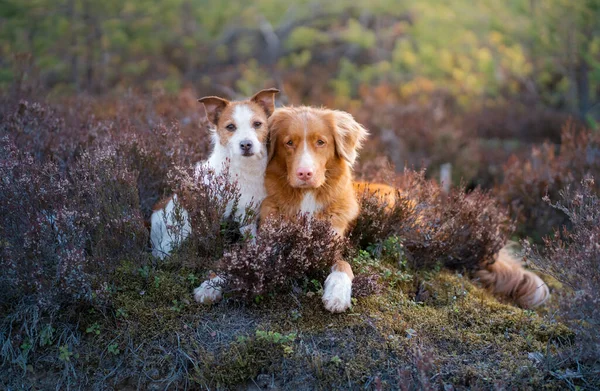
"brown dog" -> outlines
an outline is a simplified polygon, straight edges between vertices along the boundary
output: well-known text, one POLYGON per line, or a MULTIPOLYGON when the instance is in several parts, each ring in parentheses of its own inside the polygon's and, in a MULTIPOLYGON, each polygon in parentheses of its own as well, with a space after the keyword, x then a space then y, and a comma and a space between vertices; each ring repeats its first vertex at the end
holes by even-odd
MULTIPOLYGON (((311 107, 289 107, 276 110, 269 120, 270 140, 269 160, 266 171, 265 184, 267 195, 262 204, 260 212, 261 219, 277 216, 294 219, 299 213, 307 213, 315 217, 329 219, 336 234, 343 236, 346 232, 350 223, 358 216, 359 206, 353 187, 352 168, 357 156, 357 152, 368 133, 351 115, 345 112, 311 107)), ((334 265, 324 284, 324 293, 322 299, 326 309, 332 312, 343 312, 351 306, 351 287, 354 276, 351 267, 347 262, 339 260, 334 265)))
MULTIPOLYGON (((390 207, 394 205, 397 194, 395 189, 382 184, 353 183, 352 168, 357 156, 357 152, 368 133, 350 114, 339 111, 308 107, 289 107, 276 110, 269 120, 270 139, 268 164, 265 179, 266 196, 260 210, 261 220, 273 215, 294 219, 298 213, 307 213, 316 217, 330 220, 334 231, 341 236, 345 234, 350 223, 358 216, 359 206, 355 192, 370 192, 390 207)), ((520 264, 506 249, 502 249, 497 255, 494 263, 484 267, 475 274, 483 284, 494 293, 508 297, 523 307, 530 308, 542 304, 549 296, 548 286, 537 275, 524 269, 520 264)), ((326 309, 332 312, 343 312, 351 306, 351 284, 354 276, 349 263, 340 260, 335 263, 330 274, 325 282, 323 300, 326 309)))

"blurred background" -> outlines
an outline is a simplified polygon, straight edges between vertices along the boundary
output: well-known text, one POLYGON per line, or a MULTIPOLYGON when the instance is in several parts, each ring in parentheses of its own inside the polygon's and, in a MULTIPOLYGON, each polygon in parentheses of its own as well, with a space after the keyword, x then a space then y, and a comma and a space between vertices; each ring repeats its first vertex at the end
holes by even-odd
POLYGON ((434 98, 451 100, 459 109, 470 111, 489 105, 528 105, 571 114, 594 125, 600 111, 598 107, 600 74, 600 2, 596 0, 513 0, 500 3, 493 1, 399 1, 385 0, 324 2, 301 0, 216 1, 200 0, 133 0, 100 2, 88 0, 1 0, 0 5, 0 82, 4 87, 17 83, 16 87, 46 88, 55 93, 81 92, 98 93, 131 87, 148 90, 159 88, 174 93, 187 86, 203 91, 211 89, 222 93, 247 95, 266 84, 275 84, 284 88, 289 101, 358 107, 370 96, 377 100, 382 95, 393 102, 424 101, 434 98))
MULTIPOLYGON (((165 121, 176 121, 184 133, 193 135, 202 121, 195 99, 208 94, 240 99, 268 86, 280 88, 279 104, 323 105, 351 112, 370 129, 372 136, 362 155, 357 175, 379 180, 382 172, 427 168, 427 175, 439 179, 440 167, 450 162, 452 183, 491 188, 503 185, 507 172, 519 176, 513 171, 529 162, 531 171, 544 167, 542 184, 535 184, 535 203, 548 185, 561 186, 582 176, 583 170, 556 184, 557 168, 535 162, 560 153, 561 131, 568 122, 570 130, 586 129, 596 135, 600 118, 600 0, 578 0, 442 1, 389 0, 349 1, 223 0, 107 0, 0 0, 0 86, 6 96, 40 98, 53 104, 88 97, 100 107, 91 111, 98 118, 110 118, 124 103, 145 102, 165 121)), ((597 160, 597 149, 583 153, 586 167, 597 160)), ((554 164, 563 170, 566 163, 554 164)))

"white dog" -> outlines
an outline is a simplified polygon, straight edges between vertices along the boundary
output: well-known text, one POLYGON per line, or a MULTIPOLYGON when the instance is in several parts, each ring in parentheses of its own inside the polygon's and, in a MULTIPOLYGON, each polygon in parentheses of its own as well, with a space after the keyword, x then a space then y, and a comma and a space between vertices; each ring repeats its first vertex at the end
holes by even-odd
MULTIPOLYGON (((209 122, 213 125, 212 134, 214 149, 208 160, 196 164, 196 180, 203 170, 209 170, 219 175, 226 166, 232 180, 236 181, 240 194, 238 205, 238 211, 234 217, 239 221, 243 220, 248 207, 258 207, 266 195, 264 184, 264 179, 267 162, 267 154, 266 145, 268 137, 268 127, 267 120, 274 110, 274 95, 280 91, 276 89, 267 89, 259 92, 249 99, 241 101, 232 101, 212 96, 199 99, 205 108, 209 122)), ((157 204, 151 217, 151 239, 153 255, 161 259, 170 254, 173 249, 190 235, 191 229, 188 213, 178 203, 177 194, 157 204)), ((220 299, 222 279, 215 275, 193 291, 197 302, 208 303, 220 299)), ((228 205, 226 214, 231 213, 232 205, 228 205)))

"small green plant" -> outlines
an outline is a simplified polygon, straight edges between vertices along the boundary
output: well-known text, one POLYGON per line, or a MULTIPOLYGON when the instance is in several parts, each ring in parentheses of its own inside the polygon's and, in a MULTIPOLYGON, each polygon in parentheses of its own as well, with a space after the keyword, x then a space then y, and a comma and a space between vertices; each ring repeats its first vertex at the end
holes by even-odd
POLYGON ((330 362, 336 365, 340 365, 342 362, 342 360, 337 354, 330 359, 330 362))
POLYGON ((68 345, 67 346, 66 344, 59 347, 59 360, 63 361, 64 362, 69 362, 74 354, 70 349, 68 345))
POLYGON ((101 331, 100 329, 100 325, 96 322, 90 326, 86 328, 86 333, 92 334, 99 335, 101 331))
POLYGON ((191 285, 196 286, 198 285, 199 279, 200 278, 196 277, 193 273, 189 273, 191 274, 188 274, 187 279, 190 283, 191 285))
POLYGON ((366 273, 371 268, 377 268, 379 263, 374 259, 369 251, 365 250, 359 250, 358 255, 352 259, 352 263, 355 268, 361 273, 366 273))
POLYGON ((441 271, 443 268, 443 266, 441 262, 437 262, 429 269, 425 269, 421 271, 420 276, 424 278, 423 279, 427 280, 431 280, 435 278, 441 271))
POLYGON ((280 345, 282 347, 284 354, 288 355, 294 352, 293 348, 290 344, 296 339, 297 335, 296 333, 282 334, 278 332, 268 331, 256 330, 255 337, 256 335, 256 340, 270 343, 280 345))
POLYGON ((26 338, 22 344, 20 346, 21 349, 24 354, 26 354, 32 349, 33 345, 31 342, 32 341, 28 338, 26 338))
POLYGON ((286 335, 277 332, 269 331, 256 330, 256 335, 257 339, 266 341, 267 342, 276 343, 276 344, 280 343, 282 344, 292 342, 296 339, 297 335, 296 333, 290 333, 286 335))
POLYGON ((40 335, 40 346, 48 346, 52 344, 54 337, 54 332, 57 330, 54 328, 49 324, 42 328, 40 335))
POLYGON ((121 318, 127 318, 129 316, 126 310, 122 308, 118 308, 116 311, 116 317, 121 318))
POLYGON ((120 349, 118 348, 118 344, 115 343, 113 344, 108 345, 108 352, 113 354, 114 355, 119 355, 120 353, 120 349))
POLYGON ((292 310, 291 313, 291 317, 293 321, 298 321, 302 316, 302 314, 297 310, 292 310))
POLYGON ((172 301, 172 305, 173 304, 170 308, 170 310, 177 312, 181 312, 184 307, 185 307, 185 303, 177 301, 176 299, 172 301))
POLYGON ((391 260, 397 261, 400 268, 406 270, 407 264, 405 255, 403 242, 401 238, 397 236, 389 236, 382 244, 382 255, 391 260))
POLYGON ((313 279, 310 281, 316 291, 320 291, 322 289, 322 285, 319 280, 313 279))
POLYGON ((379 274, 387 282, 389 287, 394 288, 403 282, 411 281, 413 277, 408 271, 407 261, 404 255, 402 241, 397 237, 393 236, 388 238, 382 243, 375 245, 369 245, 366 250, 360 250, 357 256, 352 259, 352 263, 358 272, 363 274, 372 273, 379 274))
POLYGON ((159 287, 161 282, 161 278, 159 276, 155 276, 154 279, 154 286, 157 290, 159 287))
POLYGON ((144 278, 148 278, 150 274, 150 269, 148 265, 146 265, 137 269, 140 276, 144 278))

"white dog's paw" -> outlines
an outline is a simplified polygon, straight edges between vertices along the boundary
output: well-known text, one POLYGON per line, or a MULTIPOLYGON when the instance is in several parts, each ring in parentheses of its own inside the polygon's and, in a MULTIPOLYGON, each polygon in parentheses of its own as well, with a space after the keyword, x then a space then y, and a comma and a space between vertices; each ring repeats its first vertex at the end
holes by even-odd
POLYGON ((194 291, 194 299, 198 302, 204 304, 212 304, 217 302, 221 300, 222 296, 224 281, 221 277, 215 276, 205 281, 198 287, 194 291))
POLYGON ((338 313, 343 312, 351 307, 351 294, 352 282, 349 276, 343 272, 333 271, 327 278, 325 282, 324 291, 322 298, 325 308, 332 313, 338 313))

